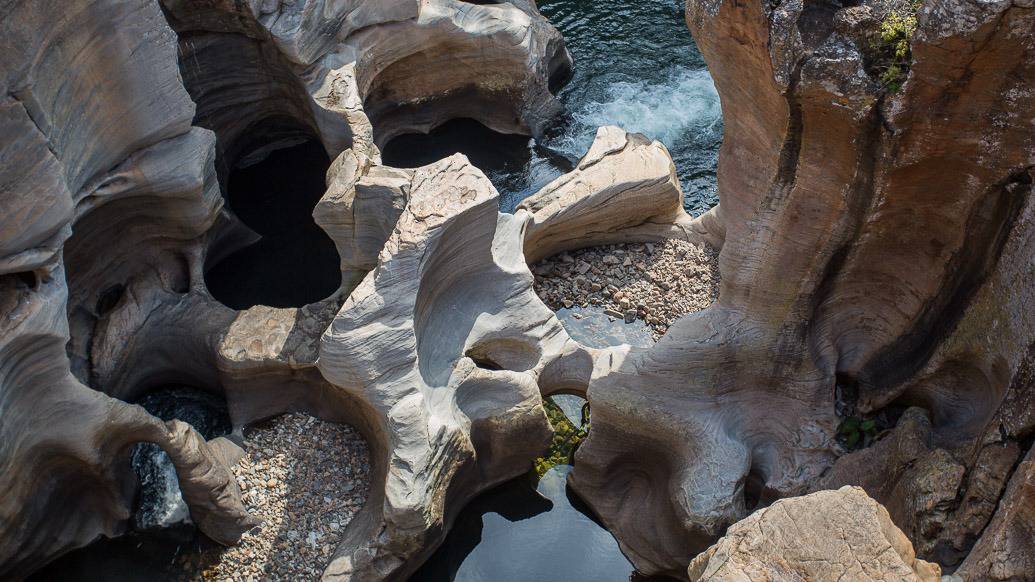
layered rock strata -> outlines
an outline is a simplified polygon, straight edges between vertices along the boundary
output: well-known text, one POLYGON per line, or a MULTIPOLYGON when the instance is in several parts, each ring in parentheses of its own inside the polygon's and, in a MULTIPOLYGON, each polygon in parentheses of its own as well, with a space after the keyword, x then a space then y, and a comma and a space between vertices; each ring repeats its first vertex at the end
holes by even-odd
POLYGON ((911 66, 901 87, 882 86, 871 73, 875 21, 870 4, 688 0, 687 20, 715 76, 727 121, 719 171, 721 207, 694 221, 686 215, 671 159, 660 143, 605 127, 579 165, 505 216, 488 179, 459 155, 413 171, 383 167, 377 148, 399 133, 425 131, 463 114, 499 131, 537 134, 558 105, 550 93, 570 63, 559 36, 526 0, 481 5, 453 0, 214 2, 77 0, 71 3, 23 1, 8 5, 0 30, 4 141, 0 158, 0 488, 0 577, 20 577, 62 552, 128 529, 134 489, 127 456, 135 442, 154 442, 172 457, 191 517, 210 538, 231 544, 256 521, 246 513, 228 466, 241 454, 229 438, 207 442, 181 422, 164 423, 129 403, 159 385, 184 382, 225 396, 237 439, 245 425, 292 410, 354 425, 370 443, 371 495, 333 551, 325 579, 403 580, 442 539, 459 509, 479 491, 526 471, 550 436, 541 397, 560 392, 590 396, 594 429, 578 453, 572 484, 602 518, 640 571, 681 575, 695 555, 752 510, 820 486, 862 485, 916 543, 920 556, 955 566, 977 541, 960 574, 1007 579, 1026 570, 1033 552, 1028 531, 1034 324, 1031 207, 1035 97, 1035 9, 1027 2, 923 1, 911 43, 911 66), (600 244, 659 242, 670 237, 720 248, 721 289, 717 304, 675 322, 654 348, 589 349, 572 340, 534 291, 529 261, 600 244), (306 306, 235 311, 214 300, 205 285, 205 268, 257 238, 223 203, 229 175, 277 150, 315 138, 334 161, 314 217, 335 243, 343 277, 339 292, 306 306), (850 452, 838 428, 871 416, 891 425, 868 449, 850 452))

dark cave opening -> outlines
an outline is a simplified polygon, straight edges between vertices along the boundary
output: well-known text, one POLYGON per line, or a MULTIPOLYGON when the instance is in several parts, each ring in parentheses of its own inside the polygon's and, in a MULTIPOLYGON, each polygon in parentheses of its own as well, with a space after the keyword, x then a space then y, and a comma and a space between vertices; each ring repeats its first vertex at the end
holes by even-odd
POLYGON ((382 150, 382 157, 386 165, 405 168, 414 168, 426 165, 460 152, 467 156, 471 163, 490 176, 519 171, 528 165, 531 155, 528 136, 499 133, 474 120, 462 118, 449 121, 437 127, 427 134, 413 133, 400 135, 389 141, 382 150))
MULTIPOLYGON (((140 532, 163 532, 165 536, 187 540, 191 539, 197 534, 189 519, 189 510, 181 498, 176 473, 171 461, 161 448, 151 443, 141 443, 134 446, 130 456, 131 464, 140 486, 134 505, 134 528, 140 532)), ((164 421, 176 419, 189 424, 207 440, 228 434, 232 428, 226 400, 220 393, 186 385, 174 384, 161 386, 149 391, 135 402, 150 413, 164 421)))
POLYGON ((393 138, 382 149, 382 159, 386 165, 403 168, 414 168, 430 164, 457 153, 463 153, 472 164, 484 172, 500 194, 500 208, 505 212, 512 212, 519 202, 556 177, 573 168, 571 160, 534 142, 527 136, 497 132, 472 119, 458 118, 440 125, 426 134, 416 133, 403 134, 393 138))
MULTIPOLYGON (((190 520, 189 511, 182 499, 174 466, 162 449, 153 443, 138 443, 130 447, 128 461, 137 484, 128 531, 115 537, 102 537, 88 545, 64 554, 29 577, 29 581, 61 580, 71 582, 102 579, 117 582, 145 582, 183 579, 189 563, 199 563, 198 572, 216 559, 220 546, 198 530, 190 520)), ((208 440, 228 434, 232 428, 226 401, 219 388, 201 388, 202 383, 191 379, 183 383, 161 383, 146 389, 133 401, 161 420, 178 419, 190 425, 208 440)))
POLYGON ((205 279, 211 293, 217 300, 234 309, 246 309, 256 305, 276 307, 299 307, 322 300, 335 292, 341 283, 340 262, 334 243, 314 221, 312 211, 325 191, 325 174, 331 162, 322 144, 313 137, 267 153, 261 145, 252 149, 253 154, 243 156, 228 172, 225 191, 228 206, 246 225, 261 236, 259 240, 224 257, 206 270, 205 279))

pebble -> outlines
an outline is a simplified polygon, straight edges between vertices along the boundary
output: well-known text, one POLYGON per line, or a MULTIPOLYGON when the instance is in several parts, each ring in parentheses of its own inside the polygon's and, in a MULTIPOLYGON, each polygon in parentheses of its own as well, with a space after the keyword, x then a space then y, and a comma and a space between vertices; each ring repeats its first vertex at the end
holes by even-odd
POLYGON ((355 516, 366 500, 370 487, 370 460, 366 442, 355 429, 347 425, 325 422, 305 414, 293 413, 277 417, 247 431, 244 442, 245 455, 232 469, 242 491, 245 505, 251 514, 262 519, 263 523, 245 534, 238 545, 210 552, 200 557, 199 562, 185 565, 193 572, 189 578, 210 581, 252 580, 318 580, 330 561, 344 528, 355 516))
POLYGON ((639 318, 650 326, 655 340, 659 339, 673 322, 684 315, 705 309, 717 300, 719 288, 718 252, 710 247, 673 239, 658 243, 609 245, 562 253, 545 259, 531 268, 535 276, 535 289, 544 302, 553 309, 594 306, 601 307, 610 318, 630 323, 639 318))

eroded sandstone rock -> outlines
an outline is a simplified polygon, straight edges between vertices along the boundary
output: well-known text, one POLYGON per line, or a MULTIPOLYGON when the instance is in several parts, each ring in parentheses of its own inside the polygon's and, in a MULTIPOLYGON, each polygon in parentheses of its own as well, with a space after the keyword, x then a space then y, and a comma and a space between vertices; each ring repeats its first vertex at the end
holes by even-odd
POLYGON ((529 262, 535 262, 562 250, 620 242, 660 240, 666 238, 683 238, 697 242, 701 240, 696 224, 683 208, 683 194, 671 157, 663 145, 638 134, 630 134, 615 126, 600 127, 590 149, 572 172, 559 177, 519 204, 517 210, 532 213, 532 221, 527 230, 525 251, 529 262))
MULTIPOLYGON (((549 432, 541 397, 558 391, 584 393, 597 360, 611 355, 576 344, 535 292, 527 257, 545 253, 538 240, 552 240, 550 250, 584 245, 586 240, 643 236, 641 229, 670 198, 670 193, 653 187, 654 181, 631 181, 623 195, 644 197, 651 203, 625 208, 614 204, 605 212, 577 201, 597 199, 611 184, 604 180, 541 216, 566 213, 567 220, 547 220, 540 224, 539 239, 527 236, 536 216, 522 208, 513 215, 498 213, 498 195, 486 177, 459 154, 440 162, 408 172, 371 167, 361 177, 354 162, 339 164, 342 174, 331 180, 346 189, 322 201, 328 221, 337 209, 355 208, 361 202, 398 218, 371 271, 353 291, 323 335, 317 367, 336 392, 346 395, 368 419, 377 471, 372 497, 346 533, 324 578, 360 580, 405 577, 439 543, 464 503, 478 492, 527 471, 548 440, 549 432), (600 228, 576 237, 571 225, 592 214, 603 219, 600 228)), ((349 256, 364 257, 374 247, 360 237, 337 242, 357 251, 349 256)), ((596 148, 607 142, 639 143, 637 136, 600 134, 596 148)), ((631 168, 627 160, 612 158, 601 161, 602 173, 631 168)), ((385 233, 380 222, 372 221, 369 233, 385 233)), ((548 187, 533 200, 546 199, 554 191, 548 187)))
MULTIPOLYGON (((222 206, 221 192, 230 170, 304 139, 318 139, 332 155, 351 148, 356 159, 379 160, 371 117, 383 136, 445 122, 458 110, 442 97, 471 86, 482 100, 481 121, 500 130, 536 133, 558 106, 547 85, 571 63, 559 35, 528 2, 486 6, 448 0, 429 2, 166 2, 79 0, 71 3, 17 1, 7 7, 0 28, 3 143, 0 152, 0 403, 0 481, 6 493, 0 504, 0 576, 20 577, 60 553, 127 530, 134 491, 127 455, 136 442, 155 442, 171 455, 194 522, 213 539, 229 544, 255 523, 244 510, 226 466, 237 457, 229 440, 206 441, 180 423, 165 424, 129 402, 162 382, 183 381, 226 395, 235 428, 287 410, 308 410, 326 419, 354 423, 380 451, 374 412, 328 383, 316 368, 320 337, 345 298, 340 292, 312 305, 289 309, 257 308, 238 313, 214 300, 205 287, 203 272, 211 263, 258 238, 222 206), (424 67, 423 58, 440 58, 463 51, 472 63, 493 63, 493 75, 476 69, 424 67), (417 66, 422 81, 399 87, 396 72, 417 66)), ((365 167, 357 191, 378 201, 371 209, 336 197, 352 184, 329 193, 322 223, 339 244, 347 291, 372 267, 406 200, 366 195, 368 189, 390 189, 403 171, 365 167)))
POLYGON ((755 508, 807 491, 822 479, 861 484, 887 505, 924 552, 955 560, 984 532, 963 572, 1009 577, 1027 565, 1026 463, 1005 485, 1011 461, 1035 429, 1031 414, 1035 236, 1031 221, 1034 9, 1025 3, 926 0, 913 43, 914 63, 901 93, 888 93, 869 73, 858 30, 873 23, 820 3, 689 0, 687 18, 715 76, 728 121, 719 170, 722 207, 693 222, 684 214, 671 160, 660 143, 606 128, 574 172, 557 180, 510 215, 499 215, 493 186, 461 156, 409 172, 381 166, 377 147, 401 132, 425 131, 462 113, 500 131, 536 134, 557 107, 549 88, 570 63, 559 36, 525 0, 483 5, 454 0, 162 2, 177 39, 154 3, 77 0, 71 3, 23 1, 10 4, 0 25, 3 143, 0 156, 0 461, 0 517, 0 576, 20 576, 60 553, 126 529, 132 492, 125 455, 135 442, 156 442, 173 457, 192 516, 212 538, 229 543, 250 525, 226 468, 234 450, 125 403, 158 383, 186 377, 226 396, 235 428, 292 409, 355 425, 370 442, 375 487, 335 553, 327 579, 402 579, 434 548, 468 498, 524 470, 548 435, 540 396, 560 391, 590 394, 594 430, 579 452, 573 481, 642 571, 682 573, 694 554, 755 508), (721 246, 722 291, 716 306, 678 321, 653 349, 588 349, 573 342, 533 291, 528 259, 605 242, 650 241, 672 236, 721 246), (208 263, 256 239, 220 202, 229 170, 304 139, 318 139, 335 161, 315 215, 342 257, 343 289, 309 306, 234 311, 211 298, 202 275, 208 263), (921 407, 869 451, 847 455, 835 438, 841 408, 863 415, 910 404, 921 407), (860 457, 890 470, 885 481, 850 470, 860 457), (838 385, 856 388, 856 402, 835 403, 838 385), (443 66, 458 57, 489 70, 443 66))
POLYGON ((858 27, 873 26, 867 18, 840 18, 842 6, 833 3, 688 0, 686 18, 712 74, 723 104, 725 136, 718 167, 720 203, 709 230, 723 233, 720 297, 712 308, 678 321, 651 350, 633 350, 595 373, 589 389, 594 429, 578 453, 571 484, 592 506, 642 572, 678 574, 694 554, 757 506, 808 491, 845 453, 835 436, 846 415, 861 417, 917 404, 931 411, 931 434, 915 468, 897 471, 902 483, 881 482, 888 495, 903 494, 908 500, 895 509, 892 498, 878 497, 913 536, 926 559, 959 560, 989 511, 987 499, 1008 464, 991 458, 1032 435, 1030 421, 1018 421, 1017 404, 1031 398, 1022 367, 1034 342, 1031 205, 1035 147, 1031 112, 1035 110, 1035 10, 1023 3, 968 4, 947 0, 924 0, 911 43, 912 65, 898 91, 874 77, 858 27), (845 407, 837 393, 858 393, 845 407))

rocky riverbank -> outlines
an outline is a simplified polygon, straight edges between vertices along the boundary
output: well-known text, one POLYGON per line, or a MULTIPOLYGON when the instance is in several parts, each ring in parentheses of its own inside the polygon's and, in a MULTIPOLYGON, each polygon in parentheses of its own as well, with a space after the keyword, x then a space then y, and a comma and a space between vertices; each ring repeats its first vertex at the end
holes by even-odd
POLYGON ((313 580, 320 577, 343 531, 365 502, 370 486, 369 454, 365 440, 350 426, 325 422, 304 414, 294 413, 278 417, 249 431, 244 444, 246 455, 233 468, 247 508, 254 515, 263 519, 263 524, 245 534, 239 544, 206 558, 199 577, 205 580, 313 580))
POLYGON ((679 240, 669 240, 659 243, 609 245, 561 253, 533 265, 536 292, 553 309, 596 306, 602 307, 612 319, 630 322, 641 319, 651 327, 655 340, 659 339, 673 322, 684 315, 705 309, 717 299, 719 288, 718 251, 709 247, 679 240))

